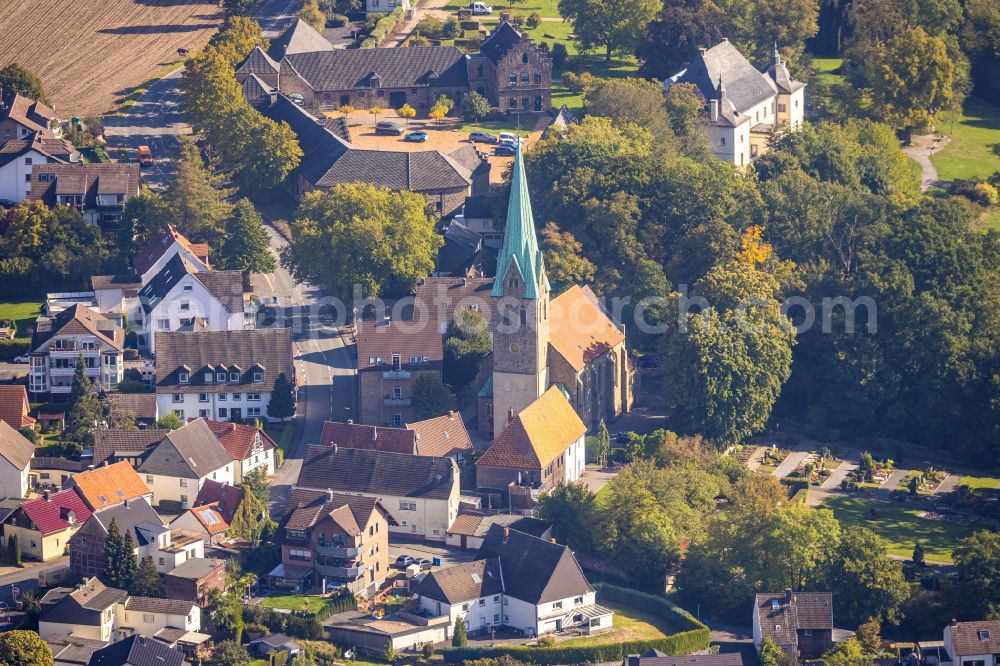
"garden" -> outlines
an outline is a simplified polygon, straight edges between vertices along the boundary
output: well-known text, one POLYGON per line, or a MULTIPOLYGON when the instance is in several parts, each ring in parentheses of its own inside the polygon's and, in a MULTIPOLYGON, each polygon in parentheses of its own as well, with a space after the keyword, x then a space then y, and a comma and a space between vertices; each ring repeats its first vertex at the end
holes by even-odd
POLYGON ((0 303, 0 328, 7 329, 6 336, 0 339, 0 360, 10 360, 15 356, 27 353, 35 320, 40 313, 40 304, 34 301, 20 302, 0 303))

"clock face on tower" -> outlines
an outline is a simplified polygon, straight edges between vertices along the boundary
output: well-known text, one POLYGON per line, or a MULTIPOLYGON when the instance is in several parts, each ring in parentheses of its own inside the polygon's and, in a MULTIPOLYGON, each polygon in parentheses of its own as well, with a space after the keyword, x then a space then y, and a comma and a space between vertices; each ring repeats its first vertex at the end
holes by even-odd
POLYGON ((510 351, 513 353, 518 353, 520 350, 520 346, 519 344, 515 342, 516 343, 511 343, 510 347, 510 351))

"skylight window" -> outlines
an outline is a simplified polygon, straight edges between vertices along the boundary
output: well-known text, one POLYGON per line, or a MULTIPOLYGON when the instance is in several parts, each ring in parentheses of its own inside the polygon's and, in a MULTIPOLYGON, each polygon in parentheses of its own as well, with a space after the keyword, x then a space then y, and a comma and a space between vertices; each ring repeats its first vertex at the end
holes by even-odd
POLYGON ((986 640, 990 639, 990 631, 988 630, 979 630, 978 632, 978 636, 980 640, 986 640))
POLYGON ((103 495, 100 495, 99 498, 102 503, 106 503, 108 502, 107 498, 103 495))

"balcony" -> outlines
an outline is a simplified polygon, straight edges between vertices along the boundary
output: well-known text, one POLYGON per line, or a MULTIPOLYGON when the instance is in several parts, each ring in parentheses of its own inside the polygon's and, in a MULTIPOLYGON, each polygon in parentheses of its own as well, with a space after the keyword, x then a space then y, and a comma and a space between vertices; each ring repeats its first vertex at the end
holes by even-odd
POLYGON ((411 398, 399 398, 385 397, 382 403, 386 406, 411 406, 411 398))
POLYGON ((357 557, 363 548, 358 547, 350 547, 340 544, 336 544, 320 545, 318 544, 313 547, 317 553, 330 556, 347 558, 348 557, 357 557))
POLYGON ((367 566, 359 563, 354 566, 348 567, 343 567, 318 564, 317 562, 314 566, 317 573, 321 575, 334 577, 340 579, 351 581, 359 578, 364 575, 368 568, 367 566))
POLYGON ((383 379, 407 379, 411 378, 412 373, 407 370, 397 369, 399 370, 389 370, 383 371, 383 379))

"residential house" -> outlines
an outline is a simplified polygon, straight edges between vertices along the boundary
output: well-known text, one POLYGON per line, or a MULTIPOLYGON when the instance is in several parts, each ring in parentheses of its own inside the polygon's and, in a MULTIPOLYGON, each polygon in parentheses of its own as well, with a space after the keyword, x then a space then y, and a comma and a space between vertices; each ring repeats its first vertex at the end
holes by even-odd
POLYGON ((40 601, 40 612, 38 632, 43 640, 56 635, 65 635, 107 642, 114 640, 115 620, 115 606, 127 597, 127 593, 123 590, 107 587, 95 577, 85 577, 82 583, 75 588, 59 587, 48 590, 40 601))
POLYGON ((471 450, 472 444, 460 415, 455 411, 446 415, 409 424, 402 428, 395 428, 357 424, 350 421, 344 422, 326 421, 320 439, 321 444, 350 448, 435 457, 449 457, 460 460, 462 454, 471 450))
POLYGON ((677 656, 669 656, 655 649, 651 649, 639 654, 628 655, 622 663, 622 666, 743 666, 743 658, 740 652, 721 653, 717 654, 677 656))
POLYGON ((360 421, 367 424, 386 425, 401 428, 404 423, 416 420, 412 406, 412 389, 417 378, 424 373, 441 377, 443 358, 443 341, 435 311, 413 308, 399 319, 357 318, 355 323, 358 355, 358 381, 360 421))
POLYGON ((236 67, 237 80, 243 83, 253 75, 260 81, 254 88, 276 88, 285 95, 300 94, 307 109, 318 103, 324 109, 335 109, 347 104, 359 109, 376 106, 395 108, 408 104, 420 111, 428 111, 440 95, 446 95, 459 103, 469 93, 476 92, 487 97, 492 105, 509 112, 542 112, 551 108, 552 59, 533 40, 511 25, 508 14, 502 14, 500 24, 480 45, 478 54, 466 54, 454 46, 415 47, 405 51, 395 48, 335 49, 318 34, 306 36, 313 29, 298 20, 275 42, 267 53, 257 49, 236 67))
POLYGON ((296 488, 293 492, 277 531, 277 539, 282 551, 281 563, 267 575, 271 585, 304 591, 315 585, 326 591, 332 588, 346 587, 354 594, 371 597, 381 588, 390 572, 388 536, 390 527, 398 524, 378 498, 296 488))
POLYGON ((967 622, 958 622, 954 620, 943 630, 943 639, 945 651, 950 656, 953 666, 994 666, 1000 663, 1000 620, 990 620, 967 622))
POLYGON ((31 176, 33 165, 57 163, 62 164, 79 160, 79 154, 69 141, 48 136, 39 130, 23 138, 6 140, 0 139, 0 201, 17 202, 29 198, 31 185, 31 176))
POLYGON ((156 333, 155 391, 159 413, 175 412, 183 419, 198 417, 218 421, 268 418, 267 411, 275 381, 282 372, 294 385, 295 377, 292 356, 291 330, 287 328, 271 328, 259 330, 172 332, 156 333))
POLYGON ((173 649, 161 641, 135 634, 127 638, 97 650, 93 653, 87 666, 185 666, 185 655, 182 651, 173 649))
POLYGON ((551 385, 560 385, 588 429, 596 427, 601 419, 611 420, 631 408, 634 372, 625 349, 623 333, 600 308, 590 289, 574 287, 550 302, 550 287, 536 236, 522 153, 519 149, 515 159, 504 239, 491 292, 497 311, 492 329, 493 335, 492 375, 485 380, 477 398, 480 424, 493 422, 489 432, 492 438, 505 429, 511 412, 516 414, 542 395, 551 385))
POLYGON ((782 593, 764 593, 755 595, 752 623, 753 643, 759 654, 763 639, 770 638, 785 652, 802 659, 816 659, 833 646, 833 609, 832 592, 795 592, 788 590, 782 593))
POLYGON ((230 422, 206 421, 209 427, 234 461, 233 484, 241 484, 245 475, 257 468, 263 468, 268 476, 273 474, 277 467, 276 454, 277 444, 265 431, 254 424, 245 424, 230 422))
POLYGON ((571 551, 567 547, 494 524, 477 553, 475 561, 430 572, 414 589, 421 611, 432 616, 448 616, 450 626, 461 617, 469 632, 483 632, 493 627, 503 626, 521 631, 527 636, 540 636, 576 627, 589 634, 612 628, 613 611, 596 604, 596 595, 571 551))
POLYGON ((700 53, 688 67, 664 82, 665 87, 678 83, 694 84, 707 102, 703 114, 710 144, 716 157, 737 166, 745 166, 767 151, 768 141, 777 128, 800 129, 804 118, 804 91, 806 84, 793 80, 776 46, 773 51, 769 67, 763 72, 756 69, 727 38, 709 49, 700 49, 700 53))
POLYGON ((229 271, 201 270, 199 266, 177 253, 165 265, 162 270, 146 283, 138 293, 141 315, 135 322, 139 347, 150 354, 155 354, 155 333, 168 331, 193 330, 197 322, 198 330, 241 330, 254 327, 256 311, 247 297, 248 288, 242 271, 229 271))
MULTIPOLYGON (((124 461, 133 467, 137 467, 153 447, 160 443, 171 430, 154 428, 144 429, 113 429, 97 428, 94 433, 94 466, 100 466, 106 462, 113 464, 124 461)), ((127 394, 131 395, 149 395, 156 399, 152 394, 127 394)))
POLYGON ((64 635, 54 635, 45 640, 46 645, 50 648, 55 666, 88 666, 94 653, 106 646, 107 642, 64 635))
POLYGON ((172 628, 186 631, 199 631, 201 627, 201 609, 194 601, 171 598, 157 598, 129 596, 117 604, 116 610, 118 630, 120 634, 138 635, 152 638, 163 628, 172 628))
POLYGON ((474 277, 484 275, 493 275, 495 271, 497 253, 495 249, 486 247, 481 234, 472 230, 454 218, 443 231, 444 243, 439 249, 432 275, 436 277, 474 277))
POLYGON ((476 462, 476 483, 478 488, 500 489, 507 493, 510 507, 522 509, 531 508, 539 494, 562 483, 574 483, 581 477, 585 467, 585 426, 558 386, 552 386, 539 398, 511 418, 506 427, 476 462))
POLYGON ((448 530, 446 544, 463 549, 478 550, 482 544, 493 525, 499 525, 505 527, 546 540, 552 539, 552 524, 547 521, 535 518, 511 514, 492 514, 481 511, 463 509, 448 530))
POLYGON ((55 456, 34 456, 31 461, 29 475, 29 487, 37 492, 46 490, 53 491, 63 488, 74 475, 88 470, 91 466, 88 460, 80 460, 55 456))
POLYGON ((399 6, 403 7, 405 11, 410 12, 411 8, 410 0, 365 0, 364 5, 366 14, 370 16, 374 15, 390 13, 399 6))
POLYGON ((119 324, 80 304, 76 304, 54 316, 38 318, 30 346, 29 391, 34 400, 65 400, 70 393, 77 363, 81 357, 86 366, 86 373, 96 389, 111 390, 122 380, 124 371, 124 331, 119 324))
POLYGON ((147 556, 152 557, 157 570, 162 573, 169 572, 189 559, 204 557, 204 544, 200 537, 171 531, 144 497, 92 512, 91 516, 70 539, 70 567, 73 572, 82 576, 100 576, 103 570, 103 553, 111 523, 115 522, 122 534, 131 533, 137 560, 147 556))
POLYGON ((7 516, 3 521, 3 534, 6 541, 16 535, 23 558, 31 560, 47 561, 64 556, 69 540, 82 524, 90 518, 91 511, 75 488, 53 493, 43 492, 43 497, 25 502, 7 516))
POLYGON ((29 415, 30 405, 26 389, 22 384, 5 384, 0 386, 0 419, 16 429, 33 426, 36 420, 29 415))
POLYGON ((11 498, 23 498, 27 492, 29 485, 29 476, 31 460, 34 454, 34 445, 5 421, 0 421, 0 496, 11 498))
POLYGON ((226 539, 226 534, 229 528, 229 524, 222 515, 218 503, 199 505, 185 511, 171 521, 170 530, 199 535, 206 544, 213 545, 219 544, 226 539))
POLYGON ((432 209, 441 216, 456 213, 466 196, 472 195, 474 185, 481 182, 481 177, 473 174, 489 166, 476 165, 475 170, 468 168, 468 158, 465 152, 446 154, 436 150, 411 152, 403 151, 358 149, 322 123, 306 109, 283 95, 262 97, 256 104, 262 114, 277 122, 286 122, 296 134, 304 155, 289 180, 289 189, 292 195, 300 198, 305 192, 315 189, 325 190, 337 185, 362 182, 399 191, 412 191, 424 195, 432 209))
POLYGON ((431 540, 444 541, 447 530, 457 516, 459 503, 459 472, 456 462, 449 458, 421 456, 318 445, 308 447, 296 487, 314 490, 331 490, 337 493, 362 495, 379 499, 397 524, 389 526, 391 531, 431 540))
POLYGON ((105 398, 107 405, 121 411, 131 413, 135 418, 137 425, 149 427, 154 425, 159 418, 155 395, 151 393, 110 393, 105 398))
POLYGON ((463 205, 461 213, 456 216, 455 220, 461 223, 481 237, 485 247, 492 248, 501 248, 503 236, 502 230, 495 228, 494 213, 488 196, 480 195, 467 197, 463 205))
POLYGON ((231 523, 236 511, 244 496, 244 490, 242 486, 235 486, 206 479, 203 484, 195 499, 194 506, 215 505, 218 509, 220 514, 227 523, 231 523))
POLYGON ((233 484, 235 462, 203 419, 196 419, 169 433, 150 451, 136 469, 153 494, 151 502, 161 504, 165 501, 178 504, 181 509, 188 509, 206 479, 233 484))
POLYGON ((67 487, 76 488, 89 508, 93 511, 123 503, 127 501, 143 498, 150 499, 152 493, 129 463, 124 461, 108 465, 106 461, 99 467, 75 475, 66 483, 67 487))
POLYGON ((225 592, 225 564, 223 560, 202 557, 190 559, 162 575, 165 589, 165 597, 173 599, 180 599, 197 602, 202 605, 206 604, 212 591, 225 592))
POLYGON ((36 164, 32 166, 31 185, 28 198, 33 201, 43 201, 47 206, 67 205, 77 209, 88 223, 98 225, 105 231, 116 231, 121 225, 121 219, 127 199, 137 196, 140 191, 141 177, 138 163, 90 163, 77 162, 64 164, 36 164))
POLYGON ((496 312, 492 292, 494 277, 466 277, 431 277, 418 279, 414 299, 414 307, 434 312, 442 335, 446 333, 447 327, 454 319, 456 313, 461 310, 470 309, 480 313, 492 332, 496 312))
POLYGON ((283 634, 269 634, 257 639, 251 641, 245 646, 252 656, 266 659, 276 652, 282 652, 287 653, 287 660, 290 661, 296 656, 301 653, 301 647, 295 640, 288 636, 283 634))
POLYGON ((0 143, 13 139, 23 139, 40 132, 47 136, 57 138, 61 137, 61 126, 54 109, 45 104, 15 92, 2 94, 0 98, 0 143))

